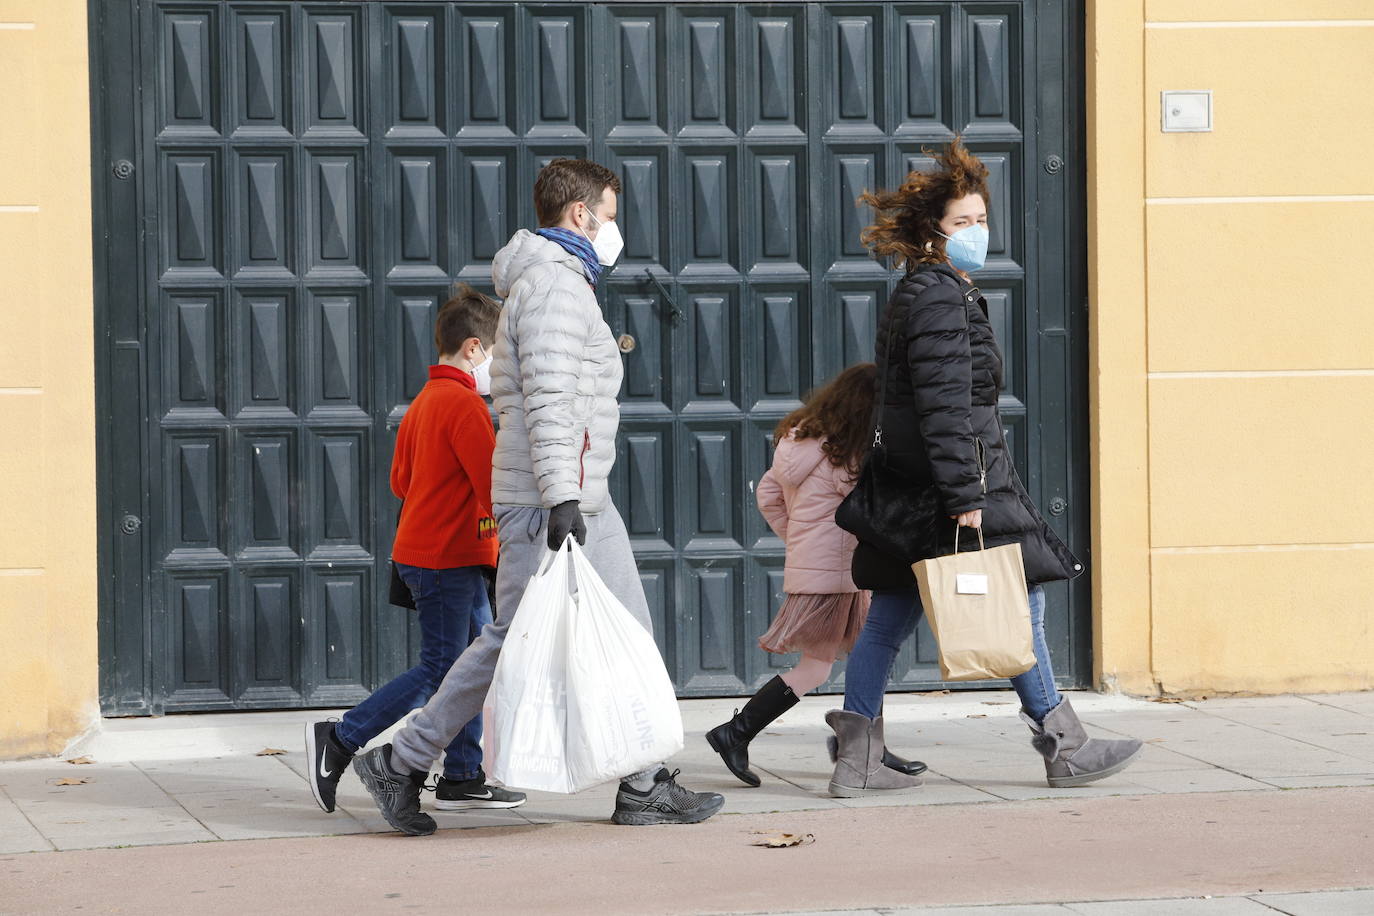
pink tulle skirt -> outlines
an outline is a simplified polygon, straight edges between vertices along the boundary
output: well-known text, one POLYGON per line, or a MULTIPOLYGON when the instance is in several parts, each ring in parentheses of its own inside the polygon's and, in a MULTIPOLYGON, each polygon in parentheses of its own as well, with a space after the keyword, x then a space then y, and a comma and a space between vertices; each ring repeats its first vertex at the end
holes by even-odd
POLYGON ((864 624, 870 606, 870 593, 865 590, 850 593, 830 594, 788 594, 769 629, 759 639, 759 646, 766 651, 779 654, 801 652, 830 662, 851 650, 864 624))

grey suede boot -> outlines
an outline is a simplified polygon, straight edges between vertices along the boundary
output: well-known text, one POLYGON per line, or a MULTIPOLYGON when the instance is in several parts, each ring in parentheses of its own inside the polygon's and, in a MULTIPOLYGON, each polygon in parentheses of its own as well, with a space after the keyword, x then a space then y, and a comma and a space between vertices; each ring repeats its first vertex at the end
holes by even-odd
MULTIPOLYGON (((919 775, 925 772, 928 768, 927 764, 918 760, 907 760, 898 756, 889 749, 885 748, 882 757, 883 764, 887 767, 909 775, 919 775)), ((833 764, 837 760, 838 743, 835 735, 827 736, 826 742, 829 758, 833 764)))
POLYGON ((1021 717, 1033 731, 1032 746, 1044 756, 1048 786, 1057 788, 1082 786, 1120 772, 1138 756, 1143 746, 1139 739, 1109 739, 1089 738, 1066 697, 1047 714, 1042 724, 1038 724, 1022 709, 1021 717))
POLYGON ((881 717, 871 720, 860 714, 842 710, 832 710, 824 717, 835 733, 837 741, 836 765, 829 787, 830 796, 843 798, 913 791, 924 784, 919 776, 908 775, 885 766, 882 759, 884 750, 883 721, 881 717))

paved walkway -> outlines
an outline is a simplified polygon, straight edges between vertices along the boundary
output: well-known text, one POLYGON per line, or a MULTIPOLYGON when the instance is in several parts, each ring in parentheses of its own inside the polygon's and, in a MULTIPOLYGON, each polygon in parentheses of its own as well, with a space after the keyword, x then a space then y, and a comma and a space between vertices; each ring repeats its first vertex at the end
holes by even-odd
POLYGON ((1281 916, 1369 916, 1374 913, 1374 889, 1219 897, 1167 898, 1129 901, 1117 900, 1035 905, 984 905, 978 906, 865 909, 860 910, 798 911, 784 916, 955 916, 1281 916))
POLYGON ((1025 912, 1143 913, 1374 912, 1370 896, 1304 897, 1306 910, 1273 903, 1271 894, 1374 887, 1374 694, 1212 700, 1174 705, 1075 693, 1072 700, 1091 730, 1142 737, 1148 744, 1140 762, 1119 776, 1084 789, 1048 790, 1010 692, 892 696, 887 701, 889 744, 932 765, 926 788, 908 797, 828 799, 823 716, 835 698, 808 698, 758 739, 752 755, 766 782, 756 790, 735 783, 702 740, 701 733, 727 716, 734 701, 684 702, 687 748, 675 761, 687 786, 726 793, 725 815, 700 826, 645 831, 607 827, 614 786, 571 797, 534 794, 524 808, 483 814, 436 813, 442 831, 434 839, 334 837, 386 830, 355 778, 346 776, 334 816, 318 811, 302 776, 301 724, 320 713, 229 714, 112 721, 72 753, 94 759, 88 766, 47 759, 0 764, 0 888, 0 912, 65 912, 65 905, 116 906, 104 882, 82 901, 63 874, 148 876, 117 883, 117 909, 154 911, 181 893, 200 913, 243 911, 252 899, 300 881, 303 866, 333 877, 329 886, 349 902, 375 897, 378 907, 428 909, 444 886, 476 903, 465 911, 620 912, 777 912, 944 904, 1071 903, 1076 909, 1037 908, 1025 912), (816 843, 795 849, 752 848, 758 830, 813 833, 816 843), (1086 910, 1077 902, 1203 896, 1213 900, 1151 904, 1142 909, 1086 910), (660 888, 657 896, 624 898, 626 886, 660 888), (529 862, 543 863, 531 883, 529 862), (64 893, 48 898, 56 880, 64 893))

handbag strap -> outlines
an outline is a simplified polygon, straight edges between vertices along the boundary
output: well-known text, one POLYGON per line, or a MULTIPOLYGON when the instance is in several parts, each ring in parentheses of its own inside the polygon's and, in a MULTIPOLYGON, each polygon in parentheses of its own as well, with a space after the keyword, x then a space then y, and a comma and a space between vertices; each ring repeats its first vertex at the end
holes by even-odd
POLYGON ((889 322, 886 361, 884 366, 880 367, 879 376, 878 398, 872 448, 876 450, 882 448, 882 426, 885 409, 886 382, 888 375, 892 370, 892 344, 896 335, 894 330, 895 320, 889 322))

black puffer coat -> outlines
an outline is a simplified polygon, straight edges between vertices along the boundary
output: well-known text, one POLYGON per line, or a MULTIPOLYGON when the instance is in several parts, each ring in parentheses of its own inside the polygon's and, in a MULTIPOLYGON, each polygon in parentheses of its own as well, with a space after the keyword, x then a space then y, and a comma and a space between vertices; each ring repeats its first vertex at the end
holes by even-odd
MULTIPOLYGON (((1026 493, 1008 452, 996 404, 1003 384, 1003 358, 994 337, 984 298, 948 265, 922 265, 905 276, 893 294, 877 330, 876 361, 885 403, 881 411, 882 437, 889 475, 908 483, 911 490, 892 499, 920 507, 908 523, 921 532, 919 556, 893 557, 861 539, 852 564, 854 582, 862 589, 893 589, 913 586, 912 561, 953 553, 954 523, 949 516, 981 508, 986 546, 1020 542, 1028 583, 1041 583, 1074 577, 1083 567, 1048 526, 1026 493)), ((967 528, 961 532, 960 549, 976 548, 976 534, 967 528)))

